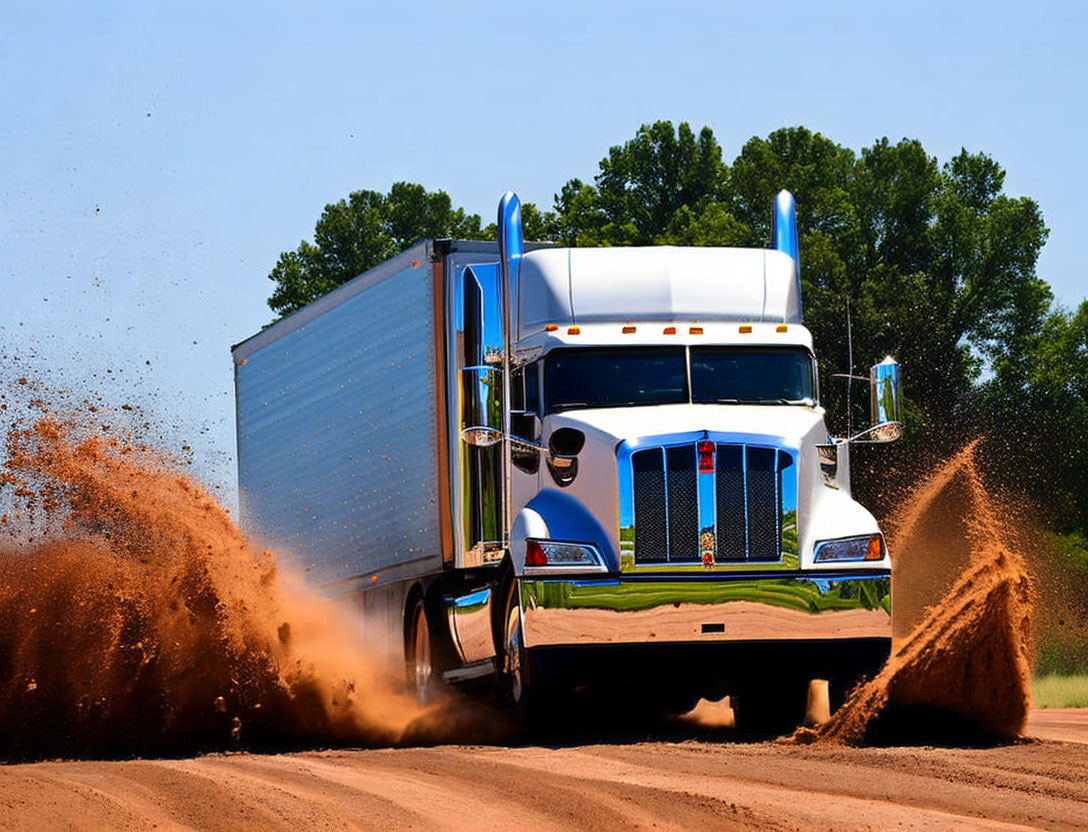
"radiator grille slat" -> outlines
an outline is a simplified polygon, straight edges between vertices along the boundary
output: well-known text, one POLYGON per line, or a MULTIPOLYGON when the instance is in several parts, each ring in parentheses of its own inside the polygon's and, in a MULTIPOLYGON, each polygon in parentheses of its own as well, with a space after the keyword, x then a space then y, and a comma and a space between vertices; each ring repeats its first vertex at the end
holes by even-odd
POLYGON ((747 452, 747 505, 748 559, 754 561, 777 561, 780 555, 780 546, 778 492, 776 454, 775 449, 748 447, 747 452))
POLYGON ((670 447, 666 450, 668 527, 669 531, 669 561, 697 560, 700 556, 699 541, 698 491, 697 484, 695 445, 670 447))
POLYGON ((634 509, 637 520, 635 531, 635 545, 636 557, 639 562, 664 562, 667 557, 665 479, 662 451, 659 447, 636 452, 631 458, 633 478, 634 509))
POLYGON ((735 445, 717 445, 716 495, 717 541, 717 561, 742 561, 746 559, 746 526, 744 470, 744 447, 735 445))

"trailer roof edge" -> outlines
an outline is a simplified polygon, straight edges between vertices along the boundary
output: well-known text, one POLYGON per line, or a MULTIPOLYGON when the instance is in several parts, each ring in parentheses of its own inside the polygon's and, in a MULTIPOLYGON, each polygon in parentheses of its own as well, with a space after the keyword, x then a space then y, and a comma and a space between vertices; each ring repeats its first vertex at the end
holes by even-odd
POLYGON ((331 308, 400 272, 407 265, 416 260, 427 262, 427 250, 435 241, 426 238, 392 258, 357 276, 303 307, 289 314, 257 333, 232 346, 231 351, 235 362, 246 359, 259 350, 282 337, 300 328, 331 308))

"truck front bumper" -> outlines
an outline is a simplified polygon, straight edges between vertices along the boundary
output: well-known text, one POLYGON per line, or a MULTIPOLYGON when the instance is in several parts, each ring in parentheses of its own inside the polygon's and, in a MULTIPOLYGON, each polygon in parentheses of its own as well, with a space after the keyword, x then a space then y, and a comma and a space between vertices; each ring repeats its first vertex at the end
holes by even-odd
POLYGON ((890 573, 887 569, 858 572, 828 570, 756 575, 671 576, 578 578, 521 578, 519 585, 525 645, 529 648, 590 645, 635 645, 728 642, 802 641, 825 642, 891 639, 890 573))

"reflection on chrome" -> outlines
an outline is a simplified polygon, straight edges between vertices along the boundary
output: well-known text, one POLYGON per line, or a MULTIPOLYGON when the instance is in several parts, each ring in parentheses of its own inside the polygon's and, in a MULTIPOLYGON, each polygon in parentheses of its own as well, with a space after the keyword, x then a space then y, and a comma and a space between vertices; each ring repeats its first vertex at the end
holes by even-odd
POLYGON ((474 366, 461 369, 462 438, 461 453, 462 488, 465 499, 463 515, 464 564, 477 565, 494 560, 503 547, 502 522, 502 446, 491 439, 496 435, 502 439, 502 370, 485 366, 474 366))
POLYGON ((800 576, 704 580, 575 580, 521 579, 520 586, 526 646, 666 642, 731 641, 784 639, 891 638, 890 572, 882 570, 855 576, 800 576))
POLYGON ((447 614, 447 621, 453 642, 463 663, 468 664, 492 657, 495 653, 491 622, 491 608, 492 592, 490 588, 485 588, 464 596, 445 599, 447 614))
POLYGON ((891 422, 897 423, 901 421, 900 416, 900 366, 891 356, 887 356, 883 361, 873 366, 870 371, 871 401, 871 420, 875 426, 891 422))
POLYGON ((838 448, 836 444, 831 443, 827 444, 819 444, 816 446, 819 464, 824 480, 824 484, 835 489, 839 488, 837 481, 838 469, 838 448))

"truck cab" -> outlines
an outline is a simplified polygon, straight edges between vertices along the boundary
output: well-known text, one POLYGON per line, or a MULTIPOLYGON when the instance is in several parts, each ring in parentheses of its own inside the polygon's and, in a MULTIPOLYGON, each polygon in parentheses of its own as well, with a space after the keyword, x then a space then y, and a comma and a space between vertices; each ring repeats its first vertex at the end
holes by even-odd
MULTIPOLYGON (((466 547, 501 562, 506 576, 495 592, 498 656, 512 700, 531 708, 540 686, 581 687, 592 684, 638 691, 650 700, 684 709, 700 695, 731 694, 748 721, 758 721, 770 703, 792 714, 810 678, 830 679, 835 700, 861 675, 875 671, 888 655, 891 634, 889 553, 875 518, 850 496, 849 441, 829 437, 821 405, 812 335, 803 325, 793 200, 783 193, 776 204, 776 235, 785 243, 779 248, 550 248, 521 253, 514 202, 499 210, 506 221, 501 264, 465 269, 470 295, 493 285, 496 297, 476 307, 493 316, 492 341, 475 350, 485 362, 461 369, 464 390, 480 393, 476 404, 462 409, 462 455, 469 499, 491 518, 464 526, 466 547), (483 454, 491 454, 491 485, 475 488, 483 454), (505 539, 472 536, 487 528, 508 530, 505 539)), ((853 440, 885 441, 898 437, 898 365, 889 359, 873 371, 874 399, 884 406, 871 430, 853 440)), ((469 340, 487 328, 467 328, 469 340)))

